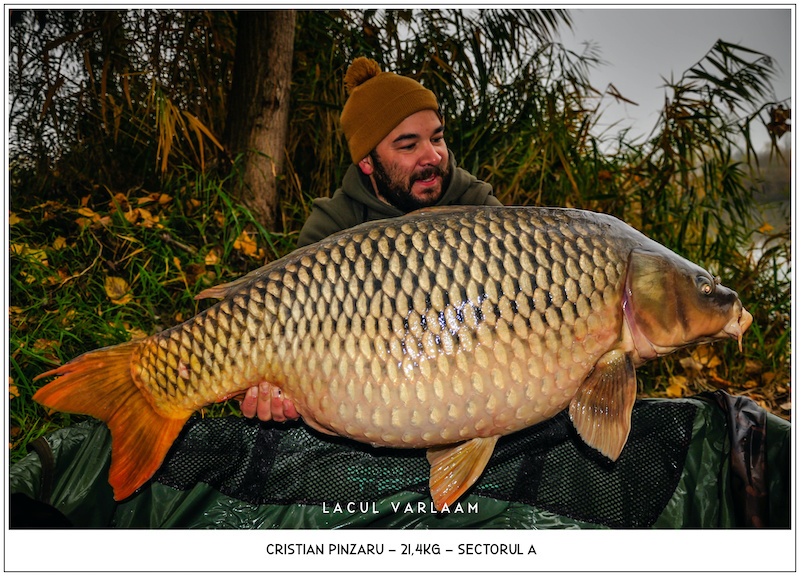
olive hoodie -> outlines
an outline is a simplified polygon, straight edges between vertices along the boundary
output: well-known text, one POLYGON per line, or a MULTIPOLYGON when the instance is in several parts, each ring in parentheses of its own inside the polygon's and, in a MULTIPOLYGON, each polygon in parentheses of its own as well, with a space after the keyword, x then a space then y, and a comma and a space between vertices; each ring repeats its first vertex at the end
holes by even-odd
MULTIPOLYGON (((353 163, 344 175, 342 186, 329 198, 319 198, 313 201, 312 211, 300 233, 298 247, 304 246, 321 240, 334 233, 368 221, 396 217, 404 215, 403 211, 378 199, 374 193, 369 179, 353 163)), ((452 153, 450 153, 449 165, 451 174, 450 182, 436 206, 461 205, 480 205, 501 206, 502 204, 493 194, 492 186, 479 180, 465 170, 457 166, 452 153)))

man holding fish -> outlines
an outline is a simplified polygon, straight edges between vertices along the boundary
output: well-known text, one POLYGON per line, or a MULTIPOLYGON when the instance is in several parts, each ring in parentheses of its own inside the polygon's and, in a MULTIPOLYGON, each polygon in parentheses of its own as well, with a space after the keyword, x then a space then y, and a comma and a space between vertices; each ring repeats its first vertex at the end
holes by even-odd
POLYGON ((578 210, 502 207, 489 186, 455 165, 444 141, 444 123, 435 96, 414 80, 382 71, 374 61, 358 57, 344 77, 350 95, 340 118, 353 162, 333 197, 316 200, 295 252, 237 280, 203 291, 197 298, 217 298, 222 301, 180 325, 144 339, 90 352, 36 378, 59 376, 33 397, 52 409, 92 415, 106 422, 113 438, 109 479, 116 501, 128 498, 155 474, 187 420, 199 408, 246 391, 240 407, 245 416, 278 421, 300 418, 318 432, 391 448, 426 448, 430 471, 430 493, 436 510, 447 510, 480 478, 500 438, 554 417, 565 410, 583 442, 613 462, 619 459, 628 439, 636 390, 635 367, 685 346, 731 338, 739 341, 753 320, 734 293, 707 272, 611 216, 578 210), (386 220, 416 212, 401 220, 386 220))
MULTIPOLYGON (((456 164, 445 143, 443 118, 435 95, 415 80, 389 72, 383 72, 374 60, 361 57, 354 60, 346 73, 345 82, 349 95, 341 115, 341 122, 353 163, 344 176, 342 187, 330 198, 321 198, 314 201, 312 212, 300 233, 298 247, 314 243, 340 231, 368 221, 397 217, 418 209, 434 206, 467 205, 502 206, 501 202, 494 196, 491 185, 477 179, 456 164)), ((280 389, 263 382, 248 390, 241 404, 242 413, 248 417, 258 416, 263 421, 300 418, 292 402, 282 396, 280 389)))

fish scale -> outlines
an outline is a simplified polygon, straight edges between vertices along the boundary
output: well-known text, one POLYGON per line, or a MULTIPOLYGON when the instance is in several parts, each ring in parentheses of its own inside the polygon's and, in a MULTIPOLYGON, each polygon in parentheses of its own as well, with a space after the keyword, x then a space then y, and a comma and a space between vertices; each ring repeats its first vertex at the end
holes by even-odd
POLYGON ((508 433, 546 419, 565 408, 578 386, 619 330, 615 310, 623 293, 619 275, 626 261, 613 258, 622 239, 611 237, 597 250, 590 241, 569 241, 582 233, 553 218, 533 219, 513 211, 485 211, 469 219, 457 213, 430 219, 414 218, 376 231, 376 226, 319 246, 312 255, 302 251, 282 267, 245 286, 228 302, 219 303, 194 319, 154 337, 144 345, 139 361, 142 384, 161 407, 179 403, 191 411, 264 379, 280 387, 304 417, 328 430, 377 445, 433 446, 474 437, 508 433), (602 276, 599 289, 592 280, 596 272, 602 276), (474 420, 478 403, 484 404, 479 418, 474 420), (179 350, 166 346, 167 341, 181 345, 179 350), (178 366, 161 376, 165 365, 178 366), (507 418, 505 414, 524 414, 524 418, 507 418))
POLYGON ((182 324, 145 339, 87 353, 41 376, 60 376, 35 394, 36 400, 56 409, 94 415, 108 423, 113 439, 110 479, 117 498, 124 498, 152 476, 188 417, 198 408, 229 398, 264 380, 281 389, 307 424, 324 433, 344 436, 378 446, 428 448, 432 496, 438 509, 454 502, 481 474, 499 437, 542 421, 567 408, 582 439, 614 460, 626 442, 636 390, 635 365, 688 344, 742 336, 752 320, 733 291, 718 285, 706 272, 610 216, 573 209, 462 207, 424 210, 399 219, 367 223, 301 249, 231 283, 204 291, 199 297, 218 297, 221 301, 182 324))

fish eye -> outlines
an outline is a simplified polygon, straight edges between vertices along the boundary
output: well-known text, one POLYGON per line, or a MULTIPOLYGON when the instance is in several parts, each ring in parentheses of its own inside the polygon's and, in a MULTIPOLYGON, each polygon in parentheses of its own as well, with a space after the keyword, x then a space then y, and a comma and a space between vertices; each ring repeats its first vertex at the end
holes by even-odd
POLYGON ((696 277, 696 280, 699 291, 704 295, 707 296, 711 295, 714 291, 713 281, 706 277, 701 275, 696 277))

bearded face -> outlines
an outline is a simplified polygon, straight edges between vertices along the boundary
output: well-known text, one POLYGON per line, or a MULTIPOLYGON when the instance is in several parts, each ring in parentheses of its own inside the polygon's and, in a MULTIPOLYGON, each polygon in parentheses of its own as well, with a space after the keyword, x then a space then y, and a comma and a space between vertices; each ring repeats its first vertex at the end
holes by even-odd
POLYGON ((357 164, 363 173, 370 178, 379 199, 406 212, 435 205, 443 196, 450 180, 449 153, 444 137, 444 127, 438 113, 432 110, 422 110, 407 117, 382 140, 369 155, 357 164))
POLYGON ((448 162, 444 161, 439 165, 426 166, 410 173, 397 166, 385 162, 375 150, 372 155, 374 170, 373 175, 378 194, 386 201, 407 213, 419 209, 435 205, 442 198, 451 176, 448 162))

